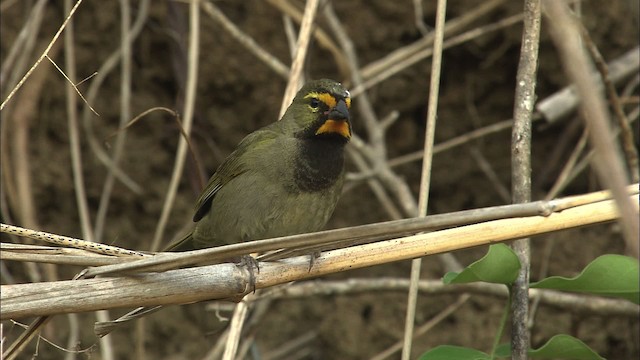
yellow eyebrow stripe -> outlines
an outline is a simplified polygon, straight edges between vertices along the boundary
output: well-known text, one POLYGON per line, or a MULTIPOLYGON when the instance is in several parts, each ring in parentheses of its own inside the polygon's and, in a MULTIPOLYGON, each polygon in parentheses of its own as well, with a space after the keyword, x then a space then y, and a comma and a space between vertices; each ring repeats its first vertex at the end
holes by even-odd
POLYGON ((327 93, 322 93, 312 92, 308 94, 303 98, 315 98, 321 101, 325 104, 330 108, 332 108, 336 106, 336 99, 331 94, 327 93))

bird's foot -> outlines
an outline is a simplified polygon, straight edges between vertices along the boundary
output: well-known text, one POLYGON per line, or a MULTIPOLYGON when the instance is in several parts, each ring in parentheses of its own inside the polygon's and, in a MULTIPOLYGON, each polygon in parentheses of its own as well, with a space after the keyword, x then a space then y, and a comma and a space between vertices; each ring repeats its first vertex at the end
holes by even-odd
POLYGON ((259 266, 257 259, 250 255, 244 255, 240 257, 240 262, 237 266, 246 267, 249 273, 249 286, 255 294, 256 288, 256 274, 259 274, 260 271, 259 266))
POLYGON ((315 261, 319 256, 320 258, 321 252, 319 251, 315 251, 309 254, 309 265, 308 272, 310 272, 312 268, 315 263, 315 261))

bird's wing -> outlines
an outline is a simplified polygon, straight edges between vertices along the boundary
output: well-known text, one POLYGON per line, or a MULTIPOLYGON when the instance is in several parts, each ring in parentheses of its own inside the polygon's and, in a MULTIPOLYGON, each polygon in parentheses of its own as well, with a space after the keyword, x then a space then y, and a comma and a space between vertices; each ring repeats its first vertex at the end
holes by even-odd
POLYGON ((248 170, 248 162, 255 158, 255 155, 264 152, 265 148, 274 143, 279 134, 271 130, 263 129, 250 134, 242 140, 234 152, 229 155, 209 180, 203 192, 197 200, 195 208, 195 213, 192 221, 197 222, 208 213, 211 208, 213 200, 217 192, 231 180, 248 170))

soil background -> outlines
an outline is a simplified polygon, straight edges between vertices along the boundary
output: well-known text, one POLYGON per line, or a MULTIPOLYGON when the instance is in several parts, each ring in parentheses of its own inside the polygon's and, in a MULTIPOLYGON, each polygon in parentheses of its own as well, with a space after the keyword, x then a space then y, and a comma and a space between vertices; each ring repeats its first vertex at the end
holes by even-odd
MULTIPOLYGON (((188 226, 199 189, 197 180, 199 171, 208 177, 246 134, 277 119, 286 82, 231 37, 222 27, 202 12, 198 87, 192 140, 198 161, 188 161, 164 239, 168 243, 188 226)), ((302 334, 312 335, 302 359, 367 359, 402 339, 406 302, 405 292, 377 292, 275 301, 256 329, 254 352, 266 356, 302 334)), ((28 160, 36 215, 27 222, 16 204, 4 203, 1 221, 74 237, 82 237, 75 195, 70 153, 64 78, 46 59, 36 73, 45 78, 43 87, 30 93, 29 80, 3 112, 1 121, 10 123, 5 141, 11 141, 16 124, 27 126, 28 160)), ((516 76, 522 27, 517 24, 451 48, 444 53, 436 143, 512 117, 516 76)), ((116 180, 107 218, 103 241, 122 247, 149 250, 170 179, 179 135, 172 117, 155 111, 128 129, 122 168, 145 191, 137 195, 116 180)), ((188 28, 188 6, 179 2, 153 1, 142 31, 133 44, 131 116, 160 105, 182 112, 188 28)), ((498 192, 498 184, 510 189, 510 131, 505 130, 437 154, 434 158, 429 213, 436 214, 508 203, 498 192), (473 152, 484 157, 498 180, 487 178, 473 152)), ((365 65, 422 38, 415 23, 413 1, 334 1, 334 8, 354 43, 360 65, 365 65)), ((419 150, 423 147, 430 61, 425 59, 368 90, 378 118, 397 110, 399 116, 386 135, 389 159, 419 150)), ((172 307, 146 317, 143 348, 147 359, 202 359, 227 324, 217 319, 215 307, 202 303, 172 307)), ((587 315, 544 306, 538 309, 532 331, 532 345, 537 348, 557 332, 575 335, 607 359, 637 359, 640 355, 638 318, 587 315)), ((626 251, 618 225, 606 224, 533 238, 531 279, 536 281, 545 263, 549 275, 573 276, 599 255, 626 251)), ((414 342, 413 357, 440 344, 462 345, 489 352, 505 301, 497 297, 474 295, 471 300, 414 342)), ((85 1, 74 16, 76 76, 80 80, 93 74, 119 46, 121 14, 117 1, 85 1)), ((633 1, 584 1, 582 7, 583 21, 607 62, 613 60, 639 44, 637 3, 633 1)), ((555 124, 536 121, 533 131, 533 199, 541 199, 551 187, 582 132, 582 120, 575 114, 555 124)), ((215 3, 232 22, 285 64, 290 64, 290 54, 281 12, 268 2, 256 1, 219 1, 215 3)), ((390 220, 365 182, 351 182, 327 228, 337 228, 390 220)), ((120 114, 120 75, 118 67, 106 77, 93 106, 100 116, 89 116, 94 136, 101 143, 117 131, 120 114)), ((543 25, 537 94, 541 100, 568 85, 550 39, 545 20, 543 25)), ((87 129, 81 127, 82 166, 92 221, 96 215, 107 171, 89 146, 87 129)), ((34 3, 2 1, 0 57, 4 63, 34 3)), ((47 3, 32 55, 24 62, 30 66, 51 39, 67 14, 60 0, 47 3)), ((307 78, 329 77, 348 83, 328 51, 313 43, 306 66, 307 78)), ((409 277, 410 261, 334 274, 325 279, 409 277)), ((455 301, 459 294, 420 296, 416 320, 421 325, 455 301)), ((80 349, 92 348, 77 358, 102 359, 93 330, 94 314, 79 314, 80 349)), ((117 359, 136 359, 136 329, 133 324, 112 334, 117 359)), ((477 20, 472 27, 493 22, 522 11, 522 1, 506 1, 490 14, 477 20)), ((43 335, 65 348, 70 319, 57 315, 43 335)), ((34 281, 21 263, 2 263, 2 284, 34 281)), ((562 195, 582 193, 602 188, 589 169, 574 180, 562 195)), ((421 162, 415 161, 394 168, 417 196, 421 162)), ((37 353, 37 359, 62 359, 67 354, 43 341, 24 352, 24 360, 37 353)), ((38 267, 43 279, 69 279, 82 269, 70 266, 38 267)), ((422 279, 440 279, 446 270, 436 256, 423 261, 422 279)), ((449 1, 446 18, 455 19, 484 1, 449 1)), ((478 248, 454 253, 465 266, 481 257, 487 248, 478 248)), ((423 1, 425 24, 434 26, 435 1, 423 1)), ((22 333, 20 326, 4 321, 4 335, 9 342, 22 333)), ((356 106, 352 107, 354 131, 367 139, 356 106)), ((64 69, 62 37, 51 58, 64 69)), ((21 182, 5 165, 3 178, 21 182)), ((74 105, 80 114, 87 109, 77 97, 74 105)), ((636 87, 634 101, 627 101, 627 111, 638 105, 636 87)), ((137 16, 138 1, 132 1, 132 17, 137 16)), ((321 15, 318 26, 331 33, 321 15)), ((89 79, 78 87, 84 92, 93 80, 89 79)), ((10 92, 3 86, 3 101, 10 92)), ((125 311, 111 311, 114 318, 125 311)), ((279 358, 296 358, 291 354, 279 358)))

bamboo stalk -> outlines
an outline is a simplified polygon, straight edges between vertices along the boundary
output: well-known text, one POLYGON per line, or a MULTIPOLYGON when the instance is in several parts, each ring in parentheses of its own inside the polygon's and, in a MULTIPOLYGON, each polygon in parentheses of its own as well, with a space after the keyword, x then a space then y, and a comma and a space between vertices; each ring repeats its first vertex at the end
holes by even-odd
MULTIPOLYGON (((14 319, 31 316, 90 311, 123 307, 181 304, 214 299, 237 299, 250 291, 248 271, 232 264, 213 265, 155 273, 147 273, 124 277, 110 277, 0 286, 0 319, 14 319)), ((315 260, 314 266, 310 270, 308 256, 300 256, 273 262, 262 262, 255 283, 256 289, 265 288, 297 280, 312 278, 332 273, 484 245, 583 226, 616 220, 619 216, 614 200, 577 206, 548 216, 534 216, 490 221, 472 225, 398 238, 325 252, 315 260)), ((633 195, 629 199, 638 204, 639 196, 633 195)))

